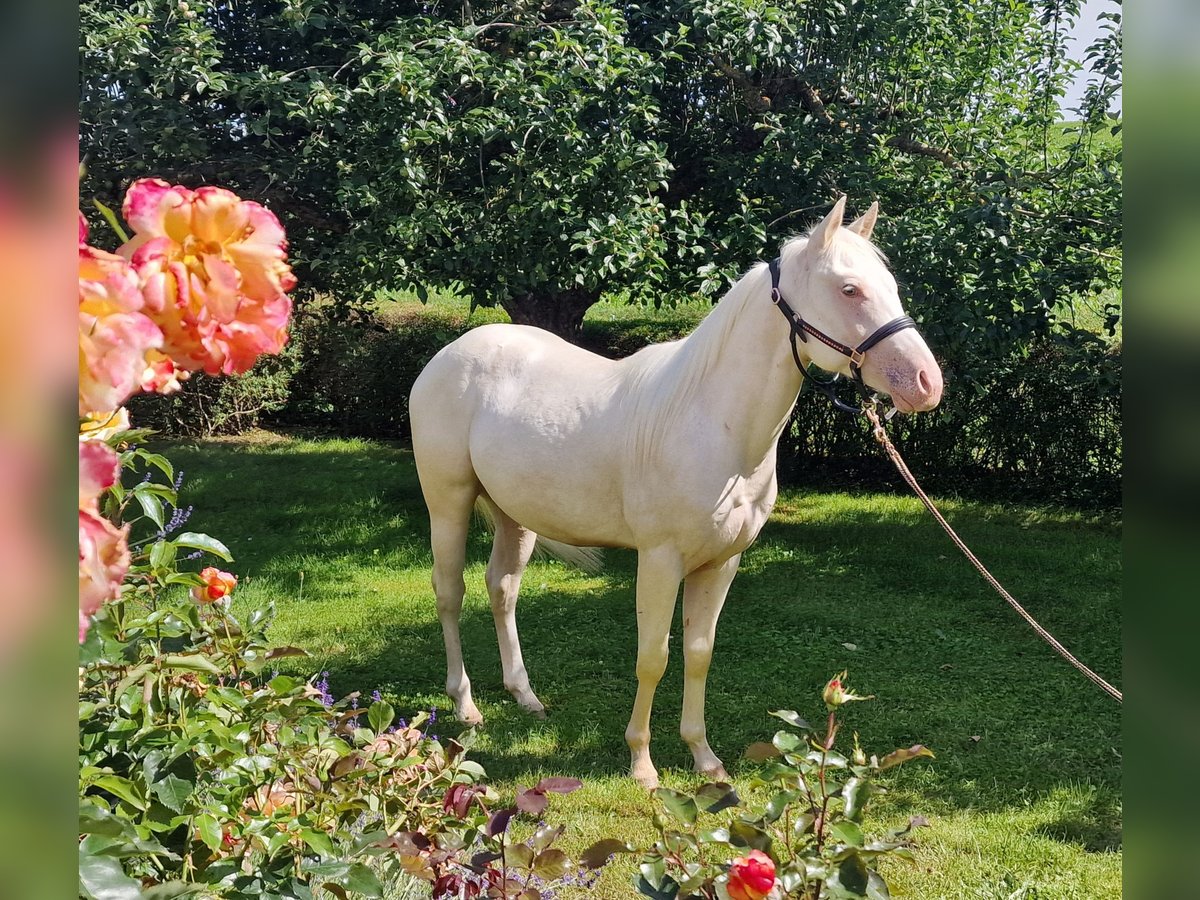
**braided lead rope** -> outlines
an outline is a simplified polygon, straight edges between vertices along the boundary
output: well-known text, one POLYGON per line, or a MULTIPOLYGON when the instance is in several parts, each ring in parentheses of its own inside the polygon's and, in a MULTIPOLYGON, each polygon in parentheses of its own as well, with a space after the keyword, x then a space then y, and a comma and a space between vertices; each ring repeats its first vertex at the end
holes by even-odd
POLYGON ((890 458, 902 476, 954 543, 983 577, 1032 628, 1049 645, 1080 672, 1119 703, 1123 703, 1123 694, 1073 655, 1048 631, 1005 589, 972 552, 943 517, 919 485, 885 431, 873 404, 864 404, 863 411, 872 424, 874 437, 890 458))

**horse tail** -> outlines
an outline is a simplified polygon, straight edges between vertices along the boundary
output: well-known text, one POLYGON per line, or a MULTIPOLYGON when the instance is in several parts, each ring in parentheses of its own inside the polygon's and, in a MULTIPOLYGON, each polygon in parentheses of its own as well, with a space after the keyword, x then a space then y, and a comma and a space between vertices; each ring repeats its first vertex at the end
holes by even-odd
MULTIPOLYGON (((579 569, 585 573, 594 574, 603 569, 603 552, 600 548, 588 547, 580 547, 548 539, 538 534, 534 553, 541 558, 552 558, 579 569)), ((495 531, 495 509, 489 499, 481 495, 475 502, 475 511, 488 531, 495 531)))

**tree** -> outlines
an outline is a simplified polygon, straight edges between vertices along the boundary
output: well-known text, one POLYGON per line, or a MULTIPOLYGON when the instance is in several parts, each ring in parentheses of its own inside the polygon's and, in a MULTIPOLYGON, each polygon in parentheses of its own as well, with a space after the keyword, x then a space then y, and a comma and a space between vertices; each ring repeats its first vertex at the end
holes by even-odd
POLYGON ((648 138, 660 114, 649 91, 661 75, 659 61, 626 43, 624 22, 614 7, 596 0, 526 7, 521 4, 449 4, 428 15, 412 4, 323 2, 170 2, 143 0, 121 10, 94 1, 83 4, 83 143, 90 164, 87 188, 108 199, 120 188, 114 173, 153 168, 185 181, 221 181, 267 201, 288 220, 302 282, 355 300, 376 287, 454 285, 478 303, 503 305, 513 319, 573 336, 585 311, 605 290, 650 289, 662 265, 664 208, 658 195, 670 171, 661 146, 648 138))
POLYGON ((185 182, 217 181, 270 204, 286 221, 301 283, 354 303, 380 287, 452 285, 480 304, 500 304, 514 318, 572 336, 588 306, 606 291, 655 302, 698 292, 715 298, 750 261, 771 255, 788 233, 822 214, 835 194, 847 192, 856 206, 880 199, 889 222, 878 233, 899 263, 914 312, 946 356, 992 363, 1059 327, 1075 298, 1119 279, 1120 144, 1105 140, 1107 102, 1120 77, 1118 32, 1092 50, 1099 78, 1075 136, 1056 125, 1057 98, 1071 69, 1063 44, 1079 0, 995 3, 990 0, 669 0, 663 4, 565 0, 423 4, 362 0, 137 0, 125 7, 87 0, 81 5, 83 90, 81 132, 90 171, 84 191, 110 201, 124 189, 117 174, 153 170, 185 182))
POLYGON ((643 47, 665 46, 665 74, 656 93, 662 116, 657 133, 675 170, 665 200, 668 210, 688 204, 690 220, 706 222, 704 280, 691 286, 717 291, 750 260, 772 254, 789 233, 820 216, 837 193, 847 193, 860 208, 878 198, 887 218, 877 237, 895 257, 915 311, 940 349, 956 361, 1002 358, 1061 324, 1077 298, 1118 282, 1121 234, 1120 141, 1104 140, 1120 127, 1107 114, 1113 91, 1120 82, 1119 13, 1104 13, 1109 32, 1088 54, 1098 76, 1074 133, 1059 124, 1058 100, 1076 66, 1064 55, 1068 25, 1080 12, 1076 0, 1005 4, 981 0, 852 0, 748 0, 677 0, 634 7, 629 13, 632 39, 643 47))

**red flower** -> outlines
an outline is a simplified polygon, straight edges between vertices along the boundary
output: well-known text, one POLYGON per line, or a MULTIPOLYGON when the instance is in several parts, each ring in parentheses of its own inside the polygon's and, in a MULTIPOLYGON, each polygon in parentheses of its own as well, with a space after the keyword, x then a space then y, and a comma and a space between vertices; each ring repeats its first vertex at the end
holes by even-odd
POLYGON ((732 900, 762 900, 768 895, 775 883, 775 864, 769 856, 758 850, 751 850, 747 856, 736 859, 731 863, 728 876, 727 891, 732 900))
POLYGON ((208 567, 201 571, 200 576, 205 584, 193 588, 191 593, 194 600, 203 604, 212 603, 227 597, 237 585, 237 578, 230 573, 221 571, 213 567, 208 567))

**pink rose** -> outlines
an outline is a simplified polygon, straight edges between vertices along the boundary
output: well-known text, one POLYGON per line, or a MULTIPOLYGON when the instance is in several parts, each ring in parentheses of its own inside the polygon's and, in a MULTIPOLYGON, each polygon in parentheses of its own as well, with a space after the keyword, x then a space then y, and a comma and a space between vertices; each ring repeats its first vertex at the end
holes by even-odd
POLYGON ((131 185, 122 209, 135 234, 118 252, 132 263, 142 281, 148 312, 165 334, 163 349, 183 370, 230 374, 247 371, 261 354, 280 352, 286 340, 292 300, 286 295, 297 283, 287 262, 285 234, 276 216, 264 207, 221 188, 207 187, 192 190, 156 179, 142 179, 131 185))
POLYGON ((147 352, 163 345, 163 335, 157 325, 143 313, 143 296, 137 275, 123 258, 80 243, 79 250, 79 309, 78 316, 79 338, 79 415, 84 416, 95 411, 115 409, 139 389, 147 352))
POLYGON ((79 634, 81 643, 86 636, 89 617, 105 602, 119 597, 121 585, 130 565, 130 556, 127 545, 128 526, 118 529, 98 512, 98 497, 114 484, 119 474, 119 463, 116 453, 104 443, 97 441, 80 441, 79 448, 79 634))
POLYGON ((142 375, 140 386, 145 391, 166 394, 172 393, 181 389, 181 381, 187 380, 189 373, 179 369, 171 358, 157 350, 149 350, 145 356, 146 367, 142 375))

